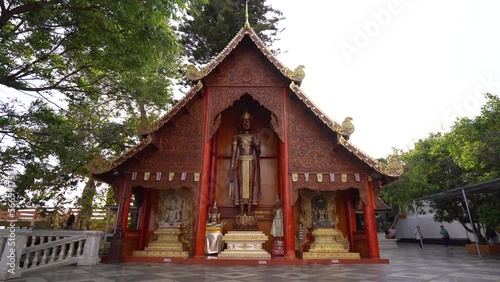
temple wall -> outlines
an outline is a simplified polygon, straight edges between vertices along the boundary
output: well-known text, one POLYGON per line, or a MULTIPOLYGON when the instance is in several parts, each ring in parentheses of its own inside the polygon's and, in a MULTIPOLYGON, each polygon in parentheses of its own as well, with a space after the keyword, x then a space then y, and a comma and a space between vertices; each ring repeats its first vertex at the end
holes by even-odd
POLYGON ((188 187, 198 189, 199 184, 199 180, 195 179, 197 173, 198 177, 201 170, 202 142, 204 100, 199 98, 194 98, 187 106, 188 110, 182 113, 171 122, 165 125, 157 132, 159 141, 158 144, 159 148, 147 148, 142 152, 143 156, 139 158, 129 161, 126 170, 130 172, 137 172, 136 180, 132 180, 132 185, 137 186, 159 188, 159 189, 188 187), (144 174, 149 172, 151 174, 148 180, 145 180, 144 174), (157 179, 157 172, 161 173, 160 179, 157 179), (169 178, 169 173, 174 173, 172 179, 169 178), (185 172, 185 179, 183 179, 183 174, 185 172))

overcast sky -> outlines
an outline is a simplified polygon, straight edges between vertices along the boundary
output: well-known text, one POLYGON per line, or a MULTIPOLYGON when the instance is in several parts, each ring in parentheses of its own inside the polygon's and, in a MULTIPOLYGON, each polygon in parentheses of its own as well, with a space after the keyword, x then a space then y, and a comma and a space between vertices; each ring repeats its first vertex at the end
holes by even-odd
POLYGON ((292 70, 298 65, 304 65, 306 76, 300 88, 331 118, 340 124, 347 116, 352 117, 355 130, 350 140, 355 145, 374 158, 385 157, 392 152, 393 147, 406 150, 413 148, 414 141, 425 138, 432 132, 448 130, 458 116, 477 116, 485 100, 483 94, 487 92, 500 95, 500 1, 384 1, 268 0, 268 4, 282 11, 286 19, 281 21, 280 26, 286 29, 278 36, 282 39, 275 45, 288 52, 277 57, 292 70))

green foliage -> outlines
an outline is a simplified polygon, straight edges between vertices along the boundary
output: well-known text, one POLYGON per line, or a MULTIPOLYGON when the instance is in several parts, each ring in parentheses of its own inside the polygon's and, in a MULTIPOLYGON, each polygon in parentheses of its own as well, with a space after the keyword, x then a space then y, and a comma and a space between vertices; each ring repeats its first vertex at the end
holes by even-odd
POLYGON ((44 206, 50 199, 56 206, 69 203, 66 192, 75 190, 78 184, 85 183, 90 185, 86 194, 90 198, 79 202, 81 206, 92 207, 95 190, 87 165, 95 153, 103 152, 107 158, 119 155, 138 141, 137 125, 142 118, 155 117, 170 109, 172 100, 171 79, 176 77, 180 58, 180 46, 169 24, 184 8, 197 0, 108 1, 57 0, 53 1, 3 1, 0 7, 0 84, 24 92, 16 92, 26 97, 18 100, 0 100, 0 136, 3 145, 0 149, 0 184, 11 190, 19 207, 26 206, 44 206))
MULTIPOLYGON (((465 118, 459 119, 450 132, 445 134, 430 134, 428 138, 416 142, 414 149, 404 153, 400 156, 404 163, 405 171, 399 181, 389 184, 382 192, 383 199, 398 206, 402 215, 413 208, 413 199, 435 193, 500 177, 500 100, 497 96, 486 94, 488 101, 482 109, 481 115, 473 119, 465 118)), ((500 210, 499 206, 491 203, 492 195, 475 194, 467 196, 472 218, 476 224, 470 228, 468 216, 464 208, 465 204, 461 198, 445 201, 436 201, 431 203, 431 208, 435 213, 434 219, 441 222, 451 222, 457 219, 468 231, 481 230, 482 225, 495 223, 492 219, 500 210)), ((485 240, 481 235, 479 240, 485 240)))
MULTIPOLYGON (((245 21, 245 0, 212 0, 205 4, 199 3, 190 7, 187 13, 179 27, 181 42, 184 46, 188 60, 193 64, 206 64, 224 49, 230 41, 244 25, 245 21)), ((248 4, 249 22, 251 26, 265 43, 269 48, 275 40, 279 31, 277 25, 280 20, 283 19, 281 12, 266 4, 264 0, 250 0, 248 4)))
POLYGON ((500 194, 497 194, 496 197, 488 197, 484 203, 484 204, 479 207, 478 212, 480 220, 487 228, 492 229, 500 228, 500 194))
POLYGON ((90 1, 78 0, 37 2, 29 1, 11 1, 1 6, 0 27, 0 84, 20 90, 37 91, 57 90, 68 95, 71 99, 92 94, 97 95, 108 89, 116 88, 110 82, 117 78, 122 78, 125 85, 132 80, 140 78, 136 74, 149 71, 152 62, 156 72, 162 75, 173 73, 170 67, 176 59, 179 48, 174 35, 170 29, 168 21, 185 5, 185 1, 175 0, 136 1, 132 0, 118 1, 96 0, 90 1), (164 66, 155 62, 165 63, 164 66))

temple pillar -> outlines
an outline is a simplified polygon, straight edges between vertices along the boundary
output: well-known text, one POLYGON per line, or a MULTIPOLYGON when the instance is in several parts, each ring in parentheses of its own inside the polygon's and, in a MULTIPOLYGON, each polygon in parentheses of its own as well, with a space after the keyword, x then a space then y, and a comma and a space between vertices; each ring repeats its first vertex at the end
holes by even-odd
POLYGON ((347 220, 347 234, 350 246, 350 252, 354 252, 355 248, 354 246, 355 242, 354 237, 354 233, 356 229, 355 209, 353 200, 352 191, 353 190, 349 189, 345 191, 346 210, 347 220))
POLYGON ((211 160, 210 180, 209 193, 209 199, 208 203, 210 207, 212 207, 215 201, 216 193, 216 184, 217 162, 217 139, 218 135, 216 132, 213 137, 211 143, 211 149, 212 153, 211 160))
POLYGON ((368 251, 368 258, 380 258, 378 240, 377 228, 374 208, 375 204, 373 196, 372 183, 371 177, 366 174, 366 192, 368 201, 368 205, 363 202, 363 214, 365 226, 365 231, 367 243, 368 251))
POLYGON ((284 228, 284 236, 285 258, 288 259, 295 259, 295 242, 294 219, 292 204, 291 199, 292 199, 291 190, 289 170, 288 147, 288 123, 287 104, 289 95, 287 88, 283 88, 283 138, 284 142, 280 143, 280 170, 282 181, 282 195, 284 222, 283 226, 284 228))
POLYGON ((201 258, 205 256, 205 239, 207 215, 207 201, 209 197, 210 176, 211 152, 211 142, 208 138, 209 120, 209 113, 210 89, 208 86, 205 90, 204 124, 203 131, 202 160, 200 178, 199 198, 198 205, 198 215, 196 221, 196 229, 194 247, 194 257, 201 258))
POLYGON ((149 222, 151 206, 150 193, 151 195, 151 189, 147 189, 143 188, 143 199, 141 205, 140 212, 139 227, 140 231, 139 244, 139 249, 142 250, 144 249, 146 243, 146 239, 147 233, 149 229, 149 222))
POLYGON ((109 257, 109 261, 113 262, 117 262, 121 260, 122 255, 124 246, 126 227, 126 220, 125 223, 125 227, 123 224, 124 220, 123 218, 127 219, 128 213, 129 208, 126 207, 127 199, 131 193, 131 188, 128 184, 127 178, 126 174, 123 178, 119 188, 120 194, 120 199, 119 197, 117 216, 115 222, 115 230, 113 234, 110 253, 109 257))

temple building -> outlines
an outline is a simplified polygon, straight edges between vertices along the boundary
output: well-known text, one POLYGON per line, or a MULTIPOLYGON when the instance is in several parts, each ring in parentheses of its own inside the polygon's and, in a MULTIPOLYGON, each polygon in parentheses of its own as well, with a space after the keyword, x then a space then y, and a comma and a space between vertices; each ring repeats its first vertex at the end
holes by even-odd
POLYGON ((277 60, 247 22, 223 51, 201 70, 191 66, 187 75, 193 86, 182 100, 164 116, 152 124, 142 123, 142 140, 135 147, 113 160, 106 160, 98 155, 91 164, 93 178, 112 185, 118 206, 111 248, 110 259, 136 262, 192 261, 198 263, 202 260, 235 262, 249 260, 273 262, 275 258, 280 258, 281 263, 297 261, 316 262, 385 262, 380 257, 374 208, 382 186, 398 179, 402 172, 402 166, 395 156, 390 158, 387 164, 376 161, 351 144, 349 137, 355 130, 349 117, 341 125, 328 118, 299 88, 305 76, 302 65, 292 71, 277 60), (130 224, 131 205, 138 212, 134 224, 130 224))

